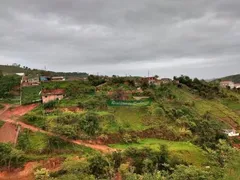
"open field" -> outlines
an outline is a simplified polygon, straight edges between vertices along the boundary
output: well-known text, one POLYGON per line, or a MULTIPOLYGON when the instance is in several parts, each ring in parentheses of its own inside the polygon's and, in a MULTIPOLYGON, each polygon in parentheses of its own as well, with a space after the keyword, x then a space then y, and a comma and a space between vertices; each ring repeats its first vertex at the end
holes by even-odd
POLYGON ((23 87, 22 90, 22 104, 28 104, 41 101, 41 95, 40 95, 42 87, 40 86, 31 86, 27 87, 23 87))
POLYGON ((203 165, 207 160, 207 158, 205 155, 203 150, 195 145, 189 142, 180 142, 170 141, 158 139, 140 139, 138 143, 126 144, 110 144, 109 146, 114 148, 123 150, 131 147, 138 148, 142 148, 146 147, 150 148, 154 150, 159 150, 161 144, 162 145, 166 145, 168 148, 170 152, 171 156, 175 156, 183 160, 185 160, 189 163, 194 165, 199 166, 203 165))

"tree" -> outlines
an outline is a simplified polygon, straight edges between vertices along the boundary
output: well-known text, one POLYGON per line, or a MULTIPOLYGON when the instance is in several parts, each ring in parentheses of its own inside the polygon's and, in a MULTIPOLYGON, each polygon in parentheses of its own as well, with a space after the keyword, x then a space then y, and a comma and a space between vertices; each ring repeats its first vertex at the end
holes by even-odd
POLYGON ((80 127, 80 129, 81 129, 89 135, 95 135, 96 133, 99 129, 99 121, 97 115, 93 113, 87 113, 79 123, 80 127))
POLYGON ((105 178, 111 176, 110 174, 109 176, 110 165, 107 159, 108 158, 103 157, 103 156, 99 154, 94 156, 88 160, 90 164, 89 166, 91 174, 92 174, 97 178, 105 178))
POLYGON ((171 177, 172 180, 204 180, 213 179, 213 177, 210 177, 210 173, 206 171, 196 168, 198 167, 192 166, 179 165, 170 177, 171 177))
POLYGON ((11 144, 0 143, 0 167, 8 167, 9 169, 13 167, 18 167, 24 164, 26 159, 25 160, 24 154, 23 152, 12 147, 11 144))
POLYGON ((166 170, 166 166, 165 165, 169 163, 169 153, 166 145, 161 145, 160 148, 160 152, 158 154, 157 160, 158 170, 166 170))

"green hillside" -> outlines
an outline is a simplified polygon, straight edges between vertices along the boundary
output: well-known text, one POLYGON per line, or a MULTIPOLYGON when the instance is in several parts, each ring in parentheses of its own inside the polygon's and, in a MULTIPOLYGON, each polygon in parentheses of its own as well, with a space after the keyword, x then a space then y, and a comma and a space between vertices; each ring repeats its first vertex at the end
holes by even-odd
POLYGON ((15 64, 17 65, 0 65, 0 72, 1 72, 5 75, 11 75, 17 73, 24 73, 28 75, 29 74, 36 74, 52 76, 64 76, 68 78, 69 77, 87 77, 88 75, 87 73, 83 72, 58 72, 48 71, 36 69, 32 69, 28 67, 24 66, 22 66, 15 64))
MULTIPOLYGON (((232 147, 240 146, 240 140, 236 138, 230 138, 224 133, 224 129, 235 129, 240 132, 240 93, 229 89, 223 89, 216 83, 193 79, 186 76, 174 77, 176 81, 159 86, 149 85, 133 78, 115 77, 106 82, 104 86, 96 89, 96 78, 85 81, 43 83, 41 87, 49 89, 61 88, 66 90, 65 100, 52 102, 39 106, 19 119, 25 123, 38 127, 48 132, 63 136, 69 139, 78 139, 97 146, 103 144, 115 149, 117 152, 109 154, 97 153, 81 146, 73 146, 56 138, 49 137, 40 133, 21 132, 18 144, 12 151, 21 151, 21 158, 26 161, 49 158, 51 156, 63 158, 61 170, 48 175, 52 178, 57 179, 99 179, 113 179, 117 173, 125 179, 157 179, 187 179, 187 177, 200 177, 207 180, 220 179, 236 179, 239 175, 239 164, 240 152, 232 147), (136 97, 151 100, 149 104, 134 103, 136 97), (108 104, 110 100, 115 102, 119 101, 123 102, 123 106, 112 106, 108 104), (140 86, 143 91, 138 91, 140 86)), ((40 86, 33 89, 24 89, 24 98, 27 103, 39 99, 40 86)), ((23 161, 13 161, 12 164, 18 163, 23 161)))
POLYGON ((220 78, 220 80, 226 80, 233 81, 235 83, 240 83, 240 74, 235 74, 237 75, 233 75, 220 78))

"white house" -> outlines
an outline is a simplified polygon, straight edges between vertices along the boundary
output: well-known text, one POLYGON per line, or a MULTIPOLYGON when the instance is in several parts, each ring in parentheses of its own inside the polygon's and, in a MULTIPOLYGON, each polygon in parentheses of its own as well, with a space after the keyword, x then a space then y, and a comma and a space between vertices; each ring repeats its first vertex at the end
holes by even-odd
POLYGON ((240 83, 237 83, 233 86, 237 89, 240 89, 240 83))
POLYGON ((239 133, 235 132, 237 131, 233 129, 231 130, 224 130, 224 133, 228 135, 230 137, 234 137, 239 136, 239 133))
POLYGON ((224 88, 229 87, 231 88, 229 89, 233 89, 235 85, 234 86, 234 82, 230 81, 221 81, 220 84, 220 86, 224 88))

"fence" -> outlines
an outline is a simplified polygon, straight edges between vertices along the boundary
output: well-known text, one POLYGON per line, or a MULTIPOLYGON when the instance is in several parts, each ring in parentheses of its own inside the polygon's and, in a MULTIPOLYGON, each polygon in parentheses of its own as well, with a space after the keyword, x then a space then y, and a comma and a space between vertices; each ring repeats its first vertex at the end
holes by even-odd
POLYGON ((145 100, 125 100, 127 101, 119 100, 111 100, 107 101, 108 106, 147 106, 151 105, 152 101, 151 99, 147 99, 145 100))

